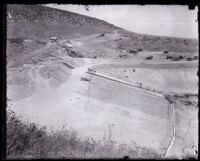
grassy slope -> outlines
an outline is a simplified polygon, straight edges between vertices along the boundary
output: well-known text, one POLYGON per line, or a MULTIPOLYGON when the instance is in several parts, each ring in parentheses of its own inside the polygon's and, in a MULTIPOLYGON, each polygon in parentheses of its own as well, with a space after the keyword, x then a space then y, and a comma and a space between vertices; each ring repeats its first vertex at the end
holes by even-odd
POLYGON ((187 52, 191 53, 198 52, 198 40, 194 39, 180 38, 170 37, 160 36, 156 36, 143 34, 139 34, 123 30, 120 30, 120 33, 124 36, 128 37, 130 39, 126 40, 118 40, 119 46, 121 48, 136 49, 140 48, 144 50, 151 51, 166 51, 164 50, 175 52, 187 52))
POLYGON ((38 159, 45 158, 49 158, 53 159, 60 158, 123 158, 124 156, 128 156, 132 158, 160 158, 162 157, 153 151, 153 150, 133 144, 133 146, 129 147, 126 145, 120 145, 116 146, 115 142, 112 141, 111 131, 108 131, 109 135, 108 137, 105 137, 100 140, 95 140, 92 138, 84 139, 84 140, 80 138, 76 131, 71 130, 63 128, 62 130, 55 131, 50 133, 46 131, 45 127, 41 127, 33 123, 25 123, 20 120, 12 110, 8 109, 7 114, 7 149, 7 159, 14 159, 21 158, 19 159, 30 158, 38 159))
POLYGON ((10 66, 17 66, 23 64, 33 57, 41 55, 39 52, 35 53, 38 49, 44 48, 47 44, 47 42, 51 36, 55 36, 61 39, 68 39, 80 37, 90 35, 96 33, 106 32, 108 33, 113 31, 116 27, 104 21, 73 13, 67 11, 63 11, 46 7, 39 5, 7 5, 7 13, 13 17, 9 18, 7 15, 7 49, 8 63, 13 64, 10 66), (25 41, 30 40, 32 41, 25 41))
POLYGON ((7 11, 12 17, 7 19, 7 52, 8 56, 15 54, 16 58, 19 54, 24 56, 28 54, 36 49, 44 47, 51 36, 56 36, 60 39, 66 39, 77 38, 97 33, 112 33, 116 28, 121 34, 122 39, 115 40, 118 48, 133 49, 142 48, 143 50, 154 51, 163 51, 165 50, 177 52, 187 52, 191 53, 198 52, 198 41, 194 39, 177 38, 156 36, 135 33, 121 29, 113 25, 101 20, 66 11, 50 8, 39 5, 7 5, 7 11), (24 39, 28 39, 33 40, 28 45, 24 43, 24 39), (16 42, 12 40, 20 37, 21 41, 16 42))
POLYGON ((35 39, 47 39, 51 36, 56 36, 64 39, 69 38, 82 36, 91 34, 99 32, 110 32, 117 27, 114 26, 104 21, 89 17, 70 12, 46 7, 38 5, 8 5, 7 12, 13 17, 8 20, 8 34, 8 38, 15 37, 22 37, 28 39, 30 38, 35 39))

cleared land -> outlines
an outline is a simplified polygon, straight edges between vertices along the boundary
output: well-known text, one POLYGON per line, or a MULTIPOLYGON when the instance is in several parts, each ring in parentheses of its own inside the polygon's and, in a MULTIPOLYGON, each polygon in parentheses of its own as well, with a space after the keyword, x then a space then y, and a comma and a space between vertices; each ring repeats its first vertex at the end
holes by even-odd
POLYGON ((137 84, 142 83, 144 88, 148 86, 150 86, 152 91, 154 88, 155 90, 168 92, 183 93, 197 93, 198 91, 198 78, 197 74, 198 68, 198 64, 195 63, 191 64, 184 63, 180 63, 172 64, 174 63, 162 64, 151 64, 152 62, 144 64, 138 64, 126 62, 124 63, 114 63, 110 62, 110 64, 105 64, 98 66, 94 68, 100 72, 101 72, 126 81, 137 83, 137 84))
POLYGON ((130 144, 135 143, 155 150, 161 154, 165 153, 172 137, 172 123, 171 106, 167 100, 163 98, 135 88, 92 75, 86 73, 89 68, 93 68, 97 71, 127 81, 137 83, 142 83, 143 87, 150 86, 151 90, 162 91, 173 96, 177 94, 195 94, 191 97, 172 100, 176 102, 175 109, 176 138, 169 153, 169 156, 180 157, 194 156, 194 150, 198 149, 198 110, 196 104, 198 101, 197 93, 198 85, 197 69, 198 63, 198 41, 193 39, 174 38, 154 36, 129 32, 112 25, 103 21, 72 13, 52 9, 48 9, 43 6, 39 6, 9 5, 8 8, 11 18, 8 17, 7 54, 7 96, 8 104, 15 111, 17 115, 21 115, 23 121, 29 121, 46 126, 49 132, 52 127, 55 131, 66 124, 80 133, 80 137, 100 139, 105 136, 110 137, 118 144, 123 143, 130 144), (54 35, 57 39, 54 43, 50 39, 54 35), (66 41, 70 42, 70 47, 64 44, 62 44, 66 41), (193 99, 194 106, 188 99, 193 99))

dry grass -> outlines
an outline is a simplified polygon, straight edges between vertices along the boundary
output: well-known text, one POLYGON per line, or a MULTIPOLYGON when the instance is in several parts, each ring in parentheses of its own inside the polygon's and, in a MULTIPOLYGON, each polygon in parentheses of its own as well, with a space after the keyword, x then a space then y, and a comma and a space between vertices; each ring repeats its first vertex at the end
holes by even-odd
POLYGON ((74 158, 122 158, 125 156, 132 158, 160 158, 162 157, 152 150, 144 147, 140 147, 134 143, 131 147, 124 145, 117 145, 112 139, 112 132, 111 128, 108 129, 109 137, 105 137, 100 140, 94 140, 93 138, 81 139, 76 131, 63 128, 62 130, 47 132, 46 128, 35 124, 36 123, 25 123, 21 121, 11 109, 7 109, 7 159, 28 158, 74 158))

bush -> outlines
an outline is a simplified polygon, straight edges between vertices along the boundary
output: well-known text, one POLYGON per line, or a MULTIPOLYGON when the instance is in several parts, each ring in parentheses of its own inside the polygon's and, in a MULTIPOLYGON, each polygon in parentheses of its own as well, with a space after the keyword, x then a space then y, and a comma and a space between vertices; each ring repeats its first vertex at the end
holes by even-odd
POLYGON ((170 52, 168 51, 163 51, 164 54, 168 54, 170 52))
POLYGON ((142 48, 138 48, 137 51, 140 52, 144 50, 142 48))
POLYGON ((37 157, 46 157, 45 151, 44 147, 47 135, 46 132, 45 127, 41 128, 37 125, 33 123, 26 123, 28 124, 23 123, 20 119, 16 117, 16 114, 12 111, 11 110, 7 112, 7 136, 6 140, 7 146, 7 157, 9 158, 13 158, 17 157, 17 158, 21 157, 25 157, 29 155, 33 155, 37 157))
POLYGON ((8 39, 10 43, 12 43, 21 44, 23 41, 23 39, 19 38, 10 38, 8 39))
POLYGON ((108 130, 108 136, 104 136, 101 140, 95 140, 92 138, 82 139, 81 140, 76 131, 72 130, 66 130, 63 126, 63 129, 55 131, 47 132, 46 128, 38 125, 34 123, 25 123, 20 120, 12 110, 8 109, 7 112, 7 136, 6 140, 7 144, 7 159, 21 159, 28 158, 39 159, 43 158, 47 159, 70 158, 122 158, 127 155, 130 158, 161 158, 161 156, 152 150, 144 147, 140 147, 133 142, 133 145, 130 147, 124 144, 118 146, 112 139, 112 126, 109 125, 108 130))

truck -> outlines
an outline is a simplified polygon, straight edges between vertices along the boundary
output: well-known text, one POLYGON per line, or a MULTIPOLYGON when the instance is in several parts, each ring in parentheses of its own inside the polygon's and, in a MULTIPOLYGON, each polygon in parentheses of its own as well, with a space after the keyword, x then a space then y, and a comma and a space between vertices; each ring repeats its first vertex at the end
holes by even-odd
POLYGON ((97 72, 92 68, 88 68, 88 72, 97 72))

